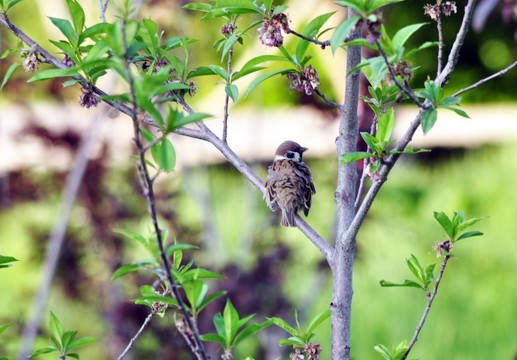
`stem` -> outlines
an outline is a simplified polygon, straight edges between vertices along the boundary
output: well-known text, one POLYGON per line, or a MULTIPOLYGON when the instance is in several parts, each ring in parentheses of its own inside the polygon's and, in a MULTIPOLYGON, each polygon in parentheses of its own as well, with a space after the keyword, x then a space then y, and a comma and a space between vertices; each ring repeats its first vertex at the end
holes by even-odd
MULTIPOLYGON (((443 45, 444 47, 443 38, 443 31, 441 15, 441 8, 438 12, 437 16, 437 20, 438 40, 438 45, 437 66, 437 76, 441 73, 442 69, 443 45)), ((438 0, 437 3, 439 6, 440 1, 438 0)))
POLYGON ((327 98, 320 90, 316 88, 314 91, 319 96, 329 105, 336 108, 341 109, 342 109, 343 105, 337 103, 327 98))
POLYGON ((427 305, 420 321, 411 340, 407 350, 401 359, 401 360, 405 360, 409 354, 417 340, 419 334, 424 324, 429 312, 434 299, 438 291, 438 287, 440 283, 446 267, 447 263, 451 256, 450 254, 446 254, 444 258, 441 265, 439 274, 436 280, 434 289, 432 293, 428 298, 427 305))
POLYGON ((172 293, 177 302, 179 307, 185 318, 186 322, 192 333, 193 340, 193 344, 189 344, 192 351, 198 359, 205 360, 209 359, 199 334, 199 332, 192 319, 183 301, 178 289, 178 285, 173 278, 171 270, 171 266, 165 252, 163 244, 162 232, 158 223, 155 199, 152 180, 149 174, 145 161, 145 150, 141 141, 140 126, 139 119, 137 115, 137 104, 133 78, 129 66, 129 62, 126 35, 126 24, 124 19, 122 28, 122 32, 124 51, 124 63, 125 71, 129 81, 130 92, 132 105, 131 117, 133 121, 134 135, 134 140, 138 150, 139 160, 138 167, 140 180, 146 201, 148 212, 151 218, 156 237, 163 268, 172 293))
POLYGON ((100 17, 103 22, 105 23, 107 22, 106 19, 105 14, 107 9, 108 3, 109 0, 106 0, 104 4, 103 5, 102 0, 99 0, 100 17))
MULTIPOLYGON (((230 96, 226 92, 224 111, 223 126, 222 141, 227 144, 227 125, 229 113, 228 112, 229 102, 230 96)), ((226 82, 226 86, 229 86, 231 83, 232 61, 233 55, 233 46, 229 49, 227 67, 228 79, 226 82)))
POLYGON ((425 108, 425 105, 419 101, 418 97, 414 94, 411 88, 407 88, 405 87, 397 80, 393 70, 385 52, 383 50, 377 39, 375 43, 378 49, 386 64, 390 74, 396 86, 410 98, 415 104, 421 108, 425 108))
MULTIPOLYGON (((325 49, 326 47, 331 45, 331 41, 329 40, 323 42, 318 40, 307 37, 289 28, 288 29, 288 33, 290 33, 305 40, 315 44, 320 45, 322 49, 325 49)), ((297 59, 300 60, 302 59, 297 59)))
POLYGON ((127 346, 121 354, 119 355, 118 360, 120 360, 124 358, 131 349, 133 345, 137 339, 141 334, 152 318, 155 314, 155 313, 154 309, 146 318, 141 326, 133 338, 132 338, 127 346))
MULTIPOLYGON (((333 275, 333 286, 332 301, 330 305, 331 317, 331 360, 350 359, 351 309, 353 290, 352 285, 353 267, 356 245, 355 234, 350 237, 347 230, 354 216, 355 209, 354 205, 358 175, 354 162, 338 167, 338 181, 335 194, 336 208, 336 242, 334 254, 330 265, 333 275)), ((337 156, 340 160, 342 155, 356 150, 356 146, 358 134, 358 113, 360 71, 355 71, 348 76, 345 86, 345 97, 344 106, 340 108, 341 118, 339 129, 339 135, 336 140, 337 156)), ((348 73, 359 64, 361 57, 361 46, 348 46, 347 53, 346 73, 348 73)), ((352 33, 352 38, 360 37, 360 29, 352 33)), ((353 10, 348 9, 348 17, 354 16, 353 10)))
POLYGON ((505 74, 517 66, 517 61, 515 61, 515 62, 504 69, 481 80, 472 85, 460 90, 456 92, 453 96, 457 96, 461 94, 471 90, 493 79, 503 75, 505 74))

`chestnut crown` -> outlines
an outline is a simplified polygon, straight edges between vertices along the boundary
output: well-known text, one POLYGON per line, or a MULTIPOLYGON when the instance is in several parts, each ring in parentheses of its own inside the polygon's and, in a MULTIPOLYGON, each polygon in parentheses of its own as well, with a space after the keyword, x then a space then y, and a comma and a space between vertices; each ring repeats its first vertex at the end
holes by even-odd
POLYGON ((303 152, 307 150, 307 148, 301 146, 297 143, 293 141, 284 141, 277 149, 275 156, 275 159, 285 159, 292 160, 297 162, 302 161, 302 156, 303 152))

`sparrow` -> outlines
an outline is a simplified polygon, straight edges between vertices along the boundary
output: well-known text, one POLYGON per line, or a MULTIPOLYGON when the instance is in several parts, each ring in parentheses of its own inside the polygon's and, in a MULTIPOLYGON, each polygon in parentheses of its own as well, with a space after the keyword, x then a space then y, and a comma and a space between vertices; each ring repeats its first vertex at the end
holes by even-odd
POLYGON ((277 149, 272 165, 268 167, 268 172, 266 180, 266 191, 265 198, 267 204, 272 211, 276 211, 279 207, 282 212, 282 218, 281 225, 285 227, 295 227, 295 214, 302 209, 306 217, 308 215, 311 204, 312 195, 315 194, 315 189, 312 179, 312 175, 309 169, 302 159, 302 155, 306 148, 293 141, 284 141, 277 149))

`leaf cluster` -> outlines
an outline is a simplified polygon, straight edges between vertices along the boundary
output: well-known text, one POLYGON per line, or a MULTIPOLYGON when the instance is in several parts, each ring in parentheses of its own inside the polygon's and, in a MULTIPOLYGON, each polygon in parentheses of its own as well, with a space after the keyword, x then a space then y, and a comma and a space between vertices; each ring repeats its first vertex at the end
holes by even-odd
POLYGON ((61 323, 52 311, 49 323, 51 334, 50 341, 52 345, 36 350, 30 357, 34 357, 49 353, 58 352, 61 359, 65 359, 68 357, 76 359, 80 359, 78 354, 71 352, 73 350, 88 344, 99 341, 97 339, 90 337, 86 337, 75 339, 78 331, 64 331, 61 323))
POLYGON ((303 348, 308 345, 314 334, 315 329, 322 323, 330 317, 330 310, 327 310, 317 315, 310 321, 305 330, 301 327, 298 320, 298 315, 296 311, 295 314, 296 328, 290 325, 284 320, 280 318, 276 317, 270 319, 273 323, 287 332, 292 336, 286 339, 279 340, 279 345, 284 346, 293 346, 293 348, 303 348))

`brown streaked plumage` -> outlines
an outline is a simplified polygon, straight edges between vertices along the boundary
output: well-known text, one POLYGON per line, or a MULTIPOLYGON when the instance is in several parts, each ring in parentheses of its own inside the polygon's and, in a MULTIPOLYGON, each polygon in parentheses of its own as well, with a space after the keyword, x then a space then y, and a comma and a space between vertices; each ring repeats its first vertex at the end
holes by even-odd
POLYGON ((309 169, 302 159, 302 153, 308 149, 292 141, 285 141, 277 149, 273 163, 268 169, 268 174, 266 180, 266 201, 271 210, 275 212, 278 207, 282 212, 282 226, 291 227, 295 227, 295 214, 302 209, 306 217, 308 215, 311 204, 312 195, 316 193, 312 180, 312 175, 309 169))

